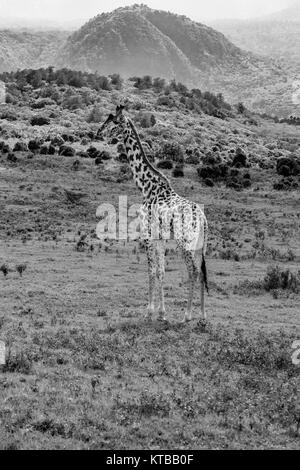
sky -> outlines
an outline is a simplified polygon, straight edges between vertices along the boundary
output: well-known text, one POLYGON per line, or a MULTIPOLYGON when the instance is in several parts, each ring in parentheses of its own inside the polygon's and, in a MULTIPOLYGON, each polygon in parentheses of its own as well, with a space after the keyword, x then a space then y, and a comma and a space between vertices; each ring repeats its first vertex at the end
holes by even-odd
POLYGON ((98 0, 0 0, 0 20, 3 18, 23 18, 29 20, 36 20, 40 19, 53 21, 66 22, 81 19, 87 19, 93 17, 102 12, 107 12, 119 7, 130 5, 137 3, 143 3, 152 8, 166 10, 185 15, 196 21, 229 18, 246 18, 257 17, 277 11, 297 2, 297 0, 180 0, 145 0, 141 2, 134 0, 112 0, 108 1, 98 0))

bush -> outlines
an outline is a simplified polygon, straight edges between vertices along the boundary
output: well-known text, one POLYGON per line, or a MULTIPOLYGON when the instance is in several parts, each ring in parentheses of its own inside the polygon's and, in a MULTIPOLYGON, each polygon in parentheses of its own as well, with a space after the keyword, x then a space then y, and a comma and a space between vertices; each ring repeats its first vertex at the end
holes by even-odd
POLYGON ((76 153, 74 148, 71 147, 66 145, 62 145, 59 150, 59 155, 64 156, 71 157, 75 156, 76 153))
POLYGON ((173 98, 169 96, 164 95, 159 97, 158 97, 157 101, 157 105, 160 106, 165 106, 172 107, 176 104, 173 98))
POLYGON ((10 148, 9 145, 2 141, 1 143, 0 141, 0 153, 1 151, 4 155, 5 154, 10 152, 10 148))
POLYGON ((266 291, 276 290, 278 289, 289 290, 295 293, 300 293, 300 271, 296 274, 292 273, 289 269, 285 270, 281 270, 278 266, 275 267, 269 267, 266 275, 263 281, 263 286, 266 291))
POLYGON ((245 152, 240 148, 237 148, 235 157, 234 158, 232 162, 232 166, 237 167, 246 167, 247 165, 247 156, 245 152))
POLYGON ((184 173, 183 166, 181 165, 176 165, 172 173, 172 176, 175 178, 180 178, 184 177, 184 173))
POLYGON ((87 122, 90 123, 101 123, 103 120, 103 113, 100 108, 100 107, 96 105, 93 108, 90 112, 87 118, 87 122))
POLYGON ((289 177, 287 178, 283 178, 278 182, 273 185, 274 190, 281 191, 288 191, 297 189, 299 185, 298 185, 297 181, 292 178, 293 177, 289 177))
POLYGON ((9 153, 7 157, 7 160, 13 163, 16 163, 18 160, 16 156, 12 153, 9 153))
POLYGON ((157 167, 159 169, 164 169, 169 170, 173 169, 173 162, 169 160, 162 160, 158 162, 157 167))
POLYGON ((36 116, 32 118, 30 122, 32 126, 40 126, 49 125, 50 123, 50 119, 42 116, 36 116))
POLYGON ((154 115, 150 113, 144 113, 139 116, 140 121, 140 124, 142 128, 148 128, 153 127, 156 123, 156 119, 154 115))
POLYGON ((28 147, 26 143, 24 142, 16 142, 16 143, 13 150, 15 152, 24 152, 28 151, 28 147))
POLYGON ((121 90, 122 89, 123 81, 119 74, 112 74, 111 76, 110 74, 111 83, 117 90, 121 90))
POLYGON ((208 178, 207 177, 204 181, 205 185, 209 187, 214 187, 214 183, 212 179, 208 178))
POLYGON ((287 177, 291 175, 291 171, 290 167, 286 166, 287 165, 282 165, 278 170, 278 174, 282 176, 287 177))
POLYGON ((56 146, 60 146, 64 144, 64 139, 60 136, 57 136, 53 137, 50 141, 51 145, 56 146))
POLYGON ((174 162, 183 163, 184 159, 184 155, 182 147, 177 143, 175 142, 167 142, 160 148, 156 155, 159 158, 166 159, 170 160, 174 162))
POLYGON ((277 160, 276 169, 278 174, 282 176, 288 176, 292 175, 297 176, 300 172, 300 165, 299 161, 295 158, 282 157, 277 160), (287 168, 289 169, 289 174, 287 169, 287 168))
POLYGON ((195 153, 195 155, 191 155, 186 158, 185 162, 186 164, 195 165, 199 164, 199 154, 198 157, 195 153))
POLYGON ((51 145, 43 145, 40 149, 40 154, 43 155, 54 155, 56 151, 55 147, 51 145))
POLYGON ((43 141, 35 139, 36 140, 30 140, 28 144, 28 148, 31 152, 35 152, 38 151, 43 143, 43 141))
POLYGON ((110 160, 112 158, 110 153, 107 151, 102 151, 100 154, 100 158, 103 160, 110 160))

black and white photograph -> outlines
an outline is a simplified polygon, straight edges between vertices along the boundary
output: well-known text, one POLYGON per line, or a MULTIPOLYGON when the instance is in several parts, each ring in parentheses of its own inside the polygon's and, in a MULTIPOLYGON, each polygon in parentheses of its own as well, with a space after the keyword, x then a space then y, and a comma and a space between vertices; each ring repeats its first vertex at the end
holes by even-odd
POLYGON ((198 466, 203 451, 300 450, 300 0, 145 0, 141 3, 134 0, 0 0, 0 451, 98 450, 101 465, 134 468, 156 465, 198 466))

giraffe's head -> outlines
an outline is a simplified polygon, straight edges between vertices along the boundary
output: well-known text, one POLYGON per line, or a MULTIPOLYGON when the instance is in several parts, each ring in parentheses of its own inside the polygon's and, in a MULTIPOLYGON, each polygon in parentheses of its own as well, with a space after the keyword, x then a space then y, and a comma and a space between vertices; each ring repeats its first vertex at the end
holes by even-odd
POLYGON ((126 126, 126 118, 123 113, 125 106, 121 105, 116 107, 116 114, 110 114, 106 120, 102 125, 98 131, 97 136, 103 136, 104 132, 106 132, 108 138, 109 137, 118 137, 123 134, 125 126, 126 126))

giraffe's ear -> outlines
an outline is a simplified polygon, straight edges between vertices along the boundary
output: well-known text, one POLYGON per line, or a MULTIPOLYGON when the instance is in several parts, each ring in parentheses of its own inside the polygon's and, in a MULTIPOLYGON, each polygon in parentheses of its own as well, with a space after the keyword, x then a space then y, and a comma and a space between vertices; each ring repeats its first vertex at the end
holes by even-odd
POLYGON ((116 114, 118 115, 122 113, 125 108, 125 106, 121 105, 120 105, 116 107, 116 114))

